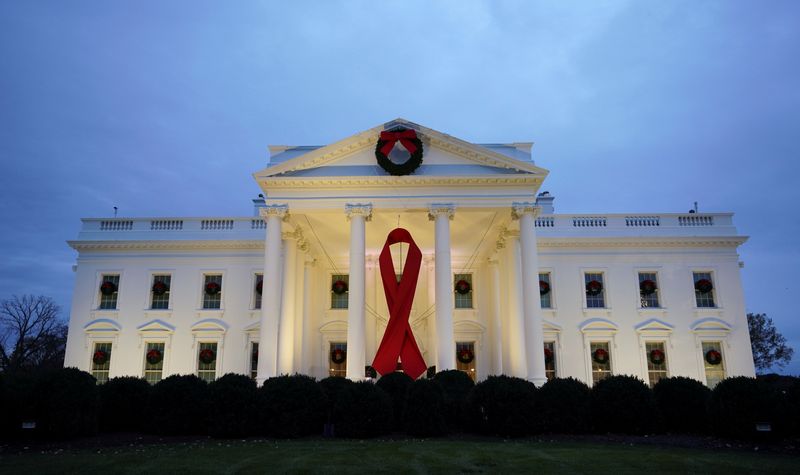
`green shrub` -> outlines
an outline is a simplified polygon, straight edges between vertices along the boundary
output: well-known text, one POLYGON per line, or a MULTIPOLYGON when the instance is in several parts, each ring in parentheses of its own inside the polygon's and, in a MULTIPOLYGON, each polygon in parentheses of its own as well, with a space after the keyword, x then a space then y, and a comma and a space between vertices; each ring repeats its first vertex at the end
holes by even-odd
POLYGON ((370 438, 386 434, 392 430, 392 400, 386 393, 371 382, 365 381, 353 383, 340 392, 333 411, 333 420, 336 436, 350 438, 370 438))
POLYGON ((99 387, 99 420, 100 430, 106 432, 133 431, 141 431, 144 427, 143 422, 151 388, 150 384, 143 379, 135 377, 118 377, 111 379, 99 387))
POLYGON ((403 415, 403 421, 405 432, 409 435, 417 437, 428 437, 445 435, 448 431, 445 419, 444 393, 440 385, 431 380, 421 379, 413 382, 407 393, 406 406, 403 415))
POLYGON ((609 377, 598 382, 591 391, 591 420, 593 429, 597 432, 607 433, 646 434, 654 428, 657 415, 651 390, 644 382, 633 376, 619 375, 609 377))
POLYGON ((322 434, 326 413, 326 400, 321 388, 314 379, 308 376, 296 374, 291 376, 286 375, 267 379, 259 390, 260 432, 265 432, 268 436, 283 438, 293 438, 305 436, 322 434))
POLYGON ((392 399, 392 408, 393 430, 403 430, 402 415, 405 405, 407 392, 413 381, 409 376, 401 372, 395 372, 382 376, 375 385, 385 392, 392 399))
POLYGON ((34 398, 36 402, 36 414, 37 432, 45 437, 61 439, 93 435, 97 432, 97 387, 95 378, 88 373, 81 371, 76 368, 61 368, 56 370, 49 370, 39 373, 36 379, 34 398))
POLYGON ((208 387, 209 410, 208 421, 208 432, 212 437, 229 438, 236 438, 245 437, 255 434, 257 427, 258 407, 257 384, 249 377, 244 375, 229 373, 210 383, 208 387))
POLYGON ((657 409, 660 415, 659 419, 664 430, 673 433, 706 433, 708 429, 708 422, 706 408, 710 395, 710 391, 705 385, 694 379, 683 377, 671 377, 662 379, 653 387, 653 394, 657 409))
POLYGON ((548 381, 537 393, 537 404, 542 418, 543 430, 553 433, 576 434, 587 432, 589 426, 588 422, 589 416, 590 388, 583 382, 573 378, 559 378, 548 381))
POLYGON ((29 421, 37 421, 37 401, 36 385, 39 378, 35 372, 24 371, 11 374, 4 374, 5 398, 0 421, 2 425, 2 437, 13 441, 21 436, 21 423, 29 421))
POLYGON ((757 423, 771 423, 774 427, 776 422, 773 415, 775 401, 772 393, 767 385, 752 378, 740 376, 723 380, 712 391, 708 407, 709 415, 714 433, 721 436, 739 438, 750 438, 756 436, 755 427, 757 423))
POLYGON ((147 412, 147 430, 152 433, 167 435, 200 435, 206 433, 206 420, 209 408, 208 401, 208 388, 206 382, 194 375, 172 375, 160 381, 152 387, 147 412))
POLYGON ((772 394, 773 404, 773 413, 779 416, 772 418, 774 423, 773 429, 778 436, 785 437, 800 437, 800 378, 791 376, 785 376, 774 374, 769 374, 757 377, 758 381, 768 388, 772 394))
POLYGON ((541 419, 537 411, 536 402, 537 390, 534 384, 519 378, 504 376, 491 376, 484 381, 477 384, 468 395, 466 409, 471 428, 478 433, 489 435, 497 435, 505 437, 519 437, 537 433, 541 430, 541 419))
POLYGON ((462 371, 456 370, 448 370, 437 373, 433 379, 443 390, 444 402, 444 412, 447 425, 451 431, 459 431, 464 429, 464 406, 469 393, 475 385, 473 381, 467 374, 462 371))
POLYGON ((330 423, 332 419, 333 410, 340 395, 346 388, 353 384, 353 381, 343 377, 334 376, 330 376, 319 381, 318 383, 322 390, 327 402, 326 409, 326 420, 330 423))

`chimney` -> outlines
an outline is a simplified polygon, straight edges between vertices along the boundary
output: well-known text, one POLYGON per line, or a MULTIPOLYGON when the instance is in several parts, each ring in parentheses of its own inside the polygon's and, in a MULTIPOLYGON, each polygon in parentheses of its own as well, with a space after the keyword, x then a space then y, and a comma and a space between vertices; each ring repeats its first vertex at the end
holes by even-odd
POLYGON ((252 200, 254 207, 254 212, 253 216, 257 218, 260 214, 259 209, 265 207, 265 199, 263 195, 264 194, 259 194, 258 198, 252 200))
POLYGON ((554 196, 550 195, 549 191, 543 191, 537 195, 536 201, 536 205, 541 206, 541 214, 545 215, 550 214, 554 214, 554 205, 553 207, 554 196))

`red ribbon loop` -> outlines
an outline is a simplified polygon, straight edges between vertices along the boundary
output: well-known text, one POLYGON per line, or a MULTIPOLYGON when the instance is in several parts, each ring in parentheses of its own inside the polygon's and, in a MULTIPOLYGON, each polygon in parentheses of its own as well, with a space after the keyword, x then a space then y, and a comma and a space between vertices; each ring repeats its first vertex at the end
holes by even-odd
POLYGON ((390 316, 388 324, 372 365, 379 374, 384 375, 396 370, 398 358, 402 361, 403 371, 413 379, 417 379, 428 368, 416 343, 409 322, 409 318, 422 260, 422 253, 407 230, 398 227, 390 232, 379 258, 381 275, 390 316), (391 255, 390 245, 403 242, 409 244, 409 250, 400 281, 398 283, 391 255))
POLYGON ((417 146, 412 140, 417 138, 416 132, 413 130, 406 130, 397 132, 383 131, 380 135, 380 140, 385 141, 385 144, 381 147, 380 151, 383 155, 388 156, 397 141, 400 141, 409 153, 412 154, 417 150, 417 146))

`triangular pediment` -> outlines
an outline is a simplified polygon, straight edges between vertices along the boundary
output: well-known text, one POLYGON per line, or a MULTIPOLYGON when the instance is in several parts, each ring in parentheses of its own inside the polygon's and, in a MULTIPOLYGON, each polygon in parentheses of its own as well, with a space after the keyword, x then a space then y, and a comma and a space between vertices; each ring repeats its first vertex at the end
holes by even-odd
POLYGON ((635 326, 636 331, 640 333, 671 333, 674 327, 674 326, 670 324, 655 318, 653 318, 639 324, 635 326))
POLYGON ((159 319, 155 319, 141 325, 137 327, 137 330, 142 333, 159 333, 170 334, 174 332, 175 328, 174 326, 159 319))

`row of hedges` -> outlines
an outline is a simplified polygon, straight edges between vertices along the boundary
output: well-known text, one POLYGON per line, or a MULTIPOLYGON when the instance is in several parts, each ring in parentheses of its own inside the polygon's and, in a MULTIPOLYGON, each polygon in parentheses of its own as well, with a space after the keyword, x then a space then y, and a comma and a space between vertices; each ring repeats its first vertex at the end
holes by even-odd
POLYGON ((291 438, 325 434, 363 439, 400 431, 415 437, 439 436, 462 431, 505 437, 519 437, 542 433, 616 433, 643 434, 657 432, 709 434, 737 437, 754 437, 756 424, 770 422, 775 436, 800 437, 800 378, 774 376, 760 379, 742 377, 727 379, 711 391, 695 380, 679 377, 661 380, 652 390, 640 380, 630 376, 613 376, 598 383, 591 389, 576 379, 554 379, 539 389, 526 380, 496 375, 476 385, 461 371, 440 372, 431 380, 412 380, 402 373, 389 374, 376 382, 354 382, 341 378, 328 378, 318 381, 303 375, 272 377, 260 387, 246 375, 228 374, 209 384, 194 376, 171 376, 152 386, 137 377, 115 378, 98 387, 90 374, 71 368, 36 374, 0 377, 1 429, 6 439, 22 436, 21 422, 36 421, 36 430, 24 432, 50 438, 68 438, 105 432, 143 432, 167 435, 208 435, 225 438, 256 436, 291 438))

